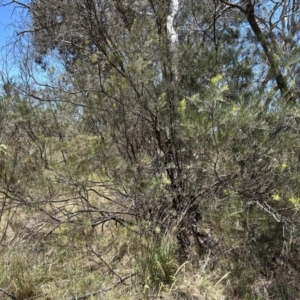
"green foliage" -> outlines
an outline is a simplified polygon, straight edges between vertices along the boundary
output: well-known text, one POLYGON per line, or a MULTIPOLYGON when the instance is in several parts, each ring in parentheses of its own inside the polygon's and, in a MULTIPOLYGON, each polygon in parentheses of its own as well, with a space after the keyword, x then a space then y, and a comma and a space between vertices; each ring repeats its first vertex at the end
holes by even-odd
MULTIPOLYGON (((63 250, 58 262, 63 263, 66 243, 78 244, 122 283, 121 277, 113 267, 127 255, 126 251, 116 259, 103 260, 97 243, 89 239, 94 233, 97 238, 103 233, 113 232, 112 223, 132 232, 128 242, 117 241, 108 243, 112 248, 129 249, 137 274, 136 291, 149 299, 160 292, 166 293, 168 287, 177 295, 175 274, 182 260, 190 262, 192 274, 202 261, 207 271, 220 279, 217 284, 229 299, 283 299, 294 298, 299 280, 299 148, 299 40, 299 28, 294 24, 300 15, 295 2, 245 1, 233 6, 224 1, 184 1, 177 9, 172 1, 40 1, 29 2, 28 8, 33 27, 23 29, 29 49, 20 48, 19 58, 24 54, 21 78, 26 80, 4 81, 0 107, 0 193, 6 229, 12 224, 21 224, 20 220, 12 222, 14 216, 21 208, 23 213, 45 220, 49 237, 58 232, 63 250), (34 80, 35 71, 29 68, 36 64, 46 71, 34 80), (38 85, 39 80, 45 80, 45 84, 38 85)), ((19 275, 14 291, 27 290, 34 296, 40 292, 34 288, 39 270, 31 276, 25 272, 28 261, 22 257, 15 260, 19 275)), ((69 263, 75 277, 80 275, 77 271, 82 257, 69 263)), ((87 280, 73 290, 74 295, 88 287, 87 280)), ((33 236, 34 229, 29 227, 30 235, 21 235, 21 240, 33 236)), ((124 269, 131 273, 132 266, 129 262, 124 269)), ((3 278, 2 285, 10 285, 3 278)), ((4 266, 3 273, 10 272, 4 266)), ((192 295, 185 289, 185 295, 192 295)))

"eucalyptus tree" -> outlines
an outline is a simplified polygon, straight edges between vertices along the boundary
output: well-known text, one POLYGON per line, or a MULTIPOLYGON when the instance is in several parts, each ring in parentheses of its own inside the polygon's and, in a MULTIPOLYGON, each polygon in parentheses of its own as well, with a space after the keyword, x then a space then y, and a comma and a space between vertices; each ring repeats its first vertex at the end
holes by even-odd
POLYGON ((295 99, 290 87, 290 83, 296 74, 292 70, 296 71, 298 63, 296 58, 299 46, 299 5, 297 1, 233 1, 220 1, 230 9, 241 12, 244 16, 244 20, 255 37, 256 41, 262 49, 266 59, 261 61, 261 64, 267 66, 260 88, 265 89, 270 81, 276 83, 274 90, 279 90, 281 95, 285 97, 289 100, 295 99))

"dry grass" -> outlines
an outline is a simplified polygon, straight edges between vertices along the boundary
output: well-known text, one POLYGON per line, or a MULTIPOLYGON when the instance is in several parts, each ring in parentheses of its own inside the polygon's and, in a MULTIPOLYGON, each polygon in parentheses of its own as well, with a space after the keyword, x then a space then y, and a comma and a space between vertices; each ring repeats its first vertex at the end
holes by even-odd
MULTIPOLYGON (((28 299, 78 299, 85 295, 90 299, 223 299, 221 282, 217 283, 218 277, 216 273, 206 274, 205 270, 197 270, 188 263, 181 266, 177 265, 175 259, 176 254, 174 246, 168 238, 163 238, 163 242, 158 250, 154 241, 138 238, 132 231, 120 226, 116 227, 114 224, 106 226, 103 231, 100 227, 93 230, 83 230, 72 224, 63 224, 47 235, 47 226, 37 235, 29 234, 30 230, 35 232, 32 221, 41 222, 35 212, 32 216, 29 212, 24 211, 18 221, 10 220, 10 223, 14 223, 6 233, 6 242, 2 243, 0 263, 0 288, 13 295, 17 300, 28 299), (128 277, 124 282, 120 282, 126 275, 128 277), (25 229, 27 235, 23 234, 25 229), (131 277, 134 273, 138 274, 131 277)), ((10 299, 2 291, 0 299, 10 299)))
MULTIPOLYGON (((78 223, 58 223, 37 208, 18 205, 2 212, 0 221, 1 239, 0 250, 0 299, 15 299, 19 300, 30 299, 64 299, 68 300, 83 299, 211 299, 225 299, 224 294, 222 275, 215 272, 210 273, 205 268, 209 262, 209 257, 204 261, 197 264, 187 262, 183 264, 178 264, 177 245, 170 233, 162 236, 154 236, 138 228, 127 228, 110 221, 101 226, 92 227, 89 221, 78 223)), ((80 201, 73 200, 68 202, 45 203, 45 210, 58 209, 70 213, 82 205, 80 201)), ((114 204, 96 195, 92 195, 90 199, 108 211, 115 210, 114 204)))
POLYGON ((105 293, 103 292, 112 286, 119 280, 118 276, 123 277, 130 269, 124 257, 126 253, 121 254, 124 248, 120 240, 116 240, 115 236, 93 234, 92 238, 83 235, 77 232, 72 228, 66 225, 59 229, 46 239, 41 237, 35 240, 25 239, 15 239, 5 247, 3 246, 1 251, 0 268, 0 287, 13 295, 18 299, 69 299, 79 297, 83 295, 99 291, 98 298, 105 293))

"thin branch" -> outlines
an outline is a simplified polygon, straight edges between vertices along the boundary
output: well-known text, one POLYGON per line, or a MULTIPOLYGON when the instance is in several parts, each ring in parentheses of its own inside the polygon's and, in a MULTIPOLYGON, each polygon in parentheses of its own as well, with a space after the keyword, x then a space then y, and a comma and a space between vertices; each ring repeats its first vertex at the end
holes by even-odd
POLYGON ((0 292, 2 292, 3 293, 11 299, 16 300, 18 300, 13 294, 1 288, 0 287, 0 292))
POLYGON ((3 6, 3 7, 8 6, 14 4, 16 4, 23 8, 25 8, 29 10, 31 9, 31 7, 27 5, 26 4, 19 1, 17 1, 13 0, 7 3, 1 4, 0 7, 3 6))
POLYGON ((229 2, 225 0, 222 0, 220 1, 228 6, 230 6, 230 7, 239 9, 241 12, 246 13, 246 10, 241 6, 237 4, 229 2))
POLYGON ((94 251, 94 250, 90 245, 89 250, 89 251, 102 261, 103 264, 108 268, 109 272, 113 274, 121 280, 122 279, 114 270, 101 256, 102 255, 100 255, 94 251))
MULTIPOLYGON (((84 300, 89 298, 93 296, 98 294, 105 293, 111 290, 117 286, 122 283, 129 278, 133 277, 137 274, 135 272, 124 277, 119 279, 115 284, 108 288, 104 289, 98 291, 83 295, 84 296, 77 297, 73 297, 68 300, 84 300)), ((16 298, 15 300, 17 300, 16 298)))
POLYGON ((262 205, 260 202, 256 201, 255 203, 261 208, 265 211, 269 213, 271 215, 272 215, 275 220, 279 223, 283 222, 282 221, 282 217, 278 216, 278 214, 274 212, 270 211, 274 209, 272 208, 266 203, 264 203, 267 207, 268 205, 268 208, 262 205))

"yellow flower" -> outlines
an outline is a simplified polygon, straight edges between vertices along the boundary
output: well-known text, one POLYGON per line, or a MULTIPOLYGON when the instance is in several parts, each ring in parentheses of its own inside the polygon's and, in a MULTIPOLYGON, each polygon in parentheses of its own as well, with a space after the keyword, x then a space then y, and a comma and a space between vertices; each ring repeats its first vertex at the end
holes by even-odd
POLYGON ((229 90, 229 89, 228 85, 224 85, 221 89, 222 92, 229 90))
POLYGON ((234 104, 232 108, 232 111, 235 112, 240 110, 241 109, 234 104))
POLYGON ((287 165, 288 164, 284 163, 280 165, 280 169, 282 172, 285 168, 286 170, 287 165))
POLYGON ((297 198, 293 196, 289 198, 289 200, 294 206, 296 210, 299 210, 300 208, 300 198, 297 198))
POLYGON ((274 194, 273 196, 272 194, 272 199, 278 201, 280 200, 280 198, 279 194, 274 194))
POLYGON ((184 112, 186 109, 186 100, 184 99, 182 99, 179 104, 178 110, 179 108, 180 113, 184 113, 184 112))
POLYGON ((218 74, 218 75, 212 78, 211 81, 212 84, 215 85, 221 80, 222 80, 223 76, 220 74, 218 74))

